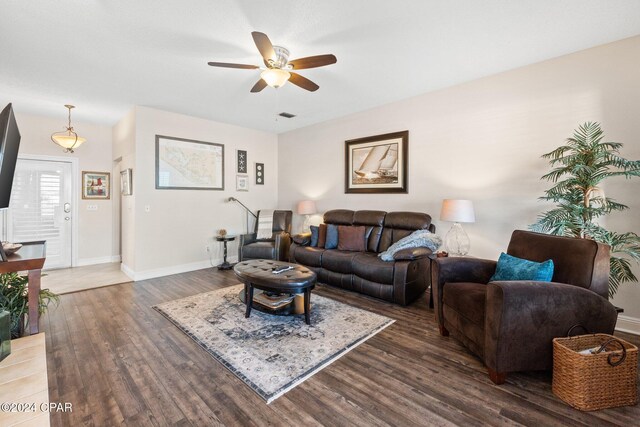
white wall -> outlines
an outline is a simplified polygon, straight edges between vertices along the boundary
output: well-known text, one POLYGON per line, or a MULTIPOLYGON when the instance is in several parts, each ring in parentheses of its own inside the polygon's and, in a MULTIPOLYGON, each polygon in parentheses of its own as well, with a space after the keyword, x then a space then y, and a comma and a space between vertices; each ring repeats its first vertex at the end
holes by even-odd
MULTIPOLYGON (((41 155, 61 157, 73 157, 78 159, 80 176, 75 177, 78 181, 78 188, 81 189, 81 171, 99 171, 110 172, 112 168, 112 162, 111 127, 82 122, 72 121, 77 133, 88 140, 83 145, 76 149, 74 153, 64 153, 62 149, 51 141, 50 136, 54 131, 63 131, 67 121, 66 110, 61 108, 60 117, 56 119, 45 117, 19 113, 19 105, 14 105, 16 111, 16 119, 22 136, 20 148, 20 155, 41 155)), ((77 204, 78 202, 78 265, 92 264, 114 260, 118 253, 113 251, 112 244, 112 223, 113 217, 111 200, 81 200, 81 194, 75 194, 77 204), (87 206, 91 204, 99 208, 95 211, 88 211, 87 206)))
MULTIPOLYGON (((279 135, 279 206, 293 209, 297 201, 314 198, 320 211, 337 208, 423 211, 431 214, 440 234, 444 235, 451 225, 438 221, 441 202, 443 198, 466 198, 474 200, 477 220, 475 224, 464 225, 472 241, 471 255, 496 259, 505 250, 513 229, 526 229, 548 205, 537 200, 550 185, 538 179, 549 170, 549 164, 539 156, 561 145, 577 125, 586 121, 600 121, 608 139, 627 143, 623 155, 640 159, 640 126, 637 115, 640 110, 640 36, 503 73, 327 122, 279 135), (409 193, 393 195, 344 194, 344 140, 409 129, 409 193)), ((631 206, 632 210, 608 222, 613 228, 640 233, 640 180, 618 181, 606 191, 631 206)), ((626 315, 640 319, 640 285, 626 285, 614 302, 624 308, 626 315)))
POLYGON ((135 199, 137 194, 135 190, 136 182, 135 146, 136 142, 135 125, 136 109, 132 108, 130 112, 113 127, 112 137, 113 145, 113 173, 116 178, 117 190, 113 197, 114 205, 114 228, 112 236, 112 247, 121 254, 121 259, 124 270, 131 274, 135 269, 135 199), (134 188, 132 195, 124 196, 120 195, 120 179, 119 172, 130 167, 134 171, 132 180, 134 188))
MULTIPOLYGON (((235 196, 255 212, 259 209, 272 209, 277 207, 278 178, 277 135, 264 132, 144 107, 135 107, 135 166, 133 171, 134 179, 135 263, 132 267, 136 279, 147 278, 207 267, 210 263, 206 247, 210 248, 214 264, 222 259, 222 245, 212 240, 218 229, 225 228, 231 235, 245 232, 245 215, 240 205, 224 202, 228 197, 235 196), (225 154, 225 191, 191 190, 155 190, 155 138, 156 134, 224 144, 225 154), (236 149, 248 150, 250 188, 248 192, 236 192, 236 149), (266 176, 265 185, 255 185, 254 166, 255 162, 265 163, 266 176), (144 211, 146 206, 150 208, 149 212, 144 211)), ((229 254, 235 257, 237 245, 231 244, 229 254)), ((123 223, 132 211, 123 208, 123 223)))

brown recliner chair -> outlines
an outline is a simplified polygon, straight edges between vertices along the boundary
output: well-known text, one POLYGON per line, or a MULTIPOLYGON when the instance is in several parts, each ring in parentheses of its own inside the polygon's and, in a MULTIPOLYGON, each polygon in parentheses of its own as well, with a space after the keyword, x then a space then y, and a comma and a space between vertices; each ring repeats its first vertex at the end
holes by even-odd
POLYGON ((257 235, 258 221, 256 221, 254 232, 240 236, 239 241, 239 261, 243 261, 249 259, 270 259, 284 261, 289 260, 289 250, 291 243, 291 237, 292 211, 279 210, 275 210, 273 216, 272 237, 269 239, 257 239, 257 235))
POLYGON ((593 333, 613 333, 617 318, 617 310, 608 300, 609 255, 610 247, 591 240, 563 237, 516 230, 512 235, 507 251, 509 255, 538 262, 552 259, 555 267, 552 282, 520 281, 504 281, 488 282, 496 270, 496 261, 482 259, 449 257, 435 259, 432 271, 432 281, 436 306, 436 317, 442 336, 452 335, 483 360, 488 369, 491 380, 498 385, 504 383, 508 372, 552 369, 552 338, 565 336, 572 325, 580 324, 593 333))

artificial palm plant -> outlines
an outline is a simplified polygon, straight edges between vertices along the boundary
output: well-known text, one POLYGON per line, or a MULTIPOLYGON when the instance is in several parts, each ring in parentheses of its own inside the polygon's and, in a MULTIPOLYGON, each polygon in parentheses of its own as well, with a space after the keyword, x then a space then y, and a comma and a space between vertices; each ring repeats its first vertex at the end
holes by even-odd
MULTIPOLYGON (((5 310, 10 311, 11 321, 11 330, 12 338, 16 338, 20 337, 26 327, 25 318, 28 312, 28 281, 27 277, 16 273, 5 273, 0 275, 0 311, 5 310)), ((59 303, 59 296, 47 289, 41 289, 39 294, 38 309, 40 314, 44 313, 51 302, 59 303)))
POLYGON ((613 297, 621 283, 638 281, 632 271, 630 259, 640 263, 640 237, 632 232, 619 233, 607 230, 597 222, 599 218, 612 212, 625 210, 629 207, 606 197, 602 188, 602 182, 609 178, 621 176, 629 179, 640 176, 640 161, 627 160, 618 154, 623 144, 615 142, 603 142, 604 135, 599 123, 588 122, 578 127, 572 138, 567 139, 566 144, 541 157, 546 158, 554 169, 541 178, 554 183, 540 199, 556 203, 556 207, 539 215, 537 222, 531 226, 532 230, 559 235, 592 239, 611 246, 611 271, 609 281, 609 296, 613 297))

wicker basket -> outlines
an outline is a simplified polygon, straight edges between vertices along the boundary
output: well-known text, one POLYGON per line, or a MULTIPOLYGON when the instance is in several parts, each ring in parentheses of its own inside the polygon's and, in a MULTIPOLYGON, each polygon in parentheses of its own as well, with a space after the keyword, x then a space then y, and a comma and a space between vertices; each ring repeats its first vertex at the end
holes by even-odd
POLYGON ((585 411, 589 411, 622 406, 634 405, 638 402, 637 385, 638 348, 630 343, 607 334, 591 334, 571 337, 553 339, 553 377, 552 390, 555 395, 573 407, 585 411), (583 355, 578 352, 599 346, 599 353, 583 355))

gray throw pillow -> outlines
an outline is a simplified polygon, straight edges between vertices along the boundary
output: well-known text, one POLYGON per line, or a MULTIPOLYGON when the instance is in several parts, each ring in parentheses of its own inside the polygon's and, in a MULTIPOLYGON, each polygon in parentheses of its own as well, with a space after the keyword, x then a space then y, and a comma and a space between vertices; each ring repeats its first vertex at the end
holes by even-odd
POLYGON ((327 228, 325 245, 325 249, 336 249, 338 246, 338 229, 337 225, 329 224, 328 223, 327 228))
POLYGON ((310 244, 311 247, 317 247, 318 245, 319 231, 319 227, 317 226, 310 226, 311 235, 310 244))

